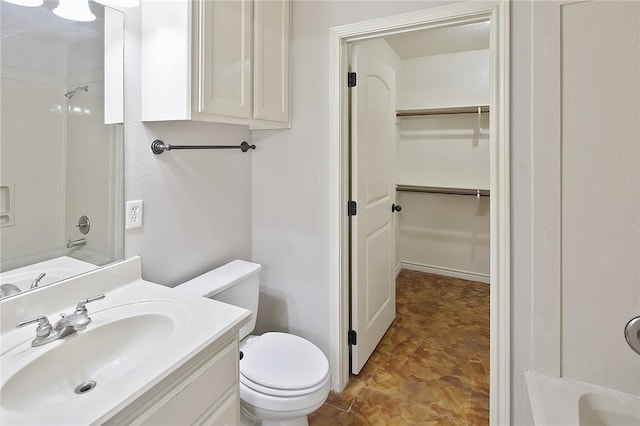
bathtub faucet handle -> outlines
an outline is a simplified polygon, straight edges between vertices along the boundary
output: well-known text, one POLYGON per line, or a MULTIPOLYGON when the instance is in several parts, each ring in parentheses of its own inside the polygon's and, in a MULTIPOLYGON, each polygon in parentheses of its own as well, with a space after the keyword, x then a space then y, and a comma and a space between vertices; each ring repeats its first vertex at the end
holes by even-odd
POLYGON ((633 318, 626 324, 625 329, 625 338, 628 344, 636 353, 640 355, 640 316, 638 316, 633 318))

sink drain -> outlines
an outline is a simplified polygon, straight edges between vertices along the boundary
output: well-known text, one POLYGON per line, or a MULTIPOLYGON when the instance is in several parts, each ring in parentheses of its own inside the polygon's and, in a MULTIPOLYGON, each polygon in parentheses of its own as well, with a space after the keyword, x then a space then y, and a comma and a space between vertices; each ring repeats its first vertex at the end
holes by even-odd
POLYGON ((74 390, 76 394, 83 394, 88 392, 95 388, 98 384, 94 381, 86 381, 77 386, 74 390))

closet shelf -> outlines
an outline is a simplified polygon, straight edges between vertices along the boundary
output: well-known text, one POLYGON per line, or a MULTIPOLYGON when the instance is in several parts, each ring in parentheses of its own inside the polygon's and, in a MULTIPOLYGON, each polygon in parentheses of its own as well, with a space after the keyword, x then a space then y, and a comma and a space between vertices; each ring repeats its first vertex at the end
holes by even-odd
POLYGON ((436 115, 465 114, 482 112, 483 113, 489 112, 489 105, 474 105, 470 106, 462 106, 452 107, 436 108, 414 109, 400 109, 396 110, 396 116, 399 117, 425 116, 436 115))
POLYGON ((460 195, 467 195, 489 197, 490 195, 490 190, 488 189, 454 188, 456 187, 438 187, 415 185, 404 185, 398 184, 396 187, 396 191, 401 192, 408 192, 431 193, 439 194, 460 195))

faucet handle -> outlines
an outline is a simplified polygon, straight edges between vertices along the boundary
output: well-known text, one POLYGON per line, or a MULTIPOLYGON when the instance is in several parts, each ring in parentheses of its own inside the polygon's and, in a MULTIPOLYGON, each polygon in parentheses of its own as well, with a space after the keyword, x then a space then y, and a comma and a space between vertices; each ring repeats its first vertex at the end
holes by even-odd
POLYGON ((76 307, 75 313, 87 313, 87 309, 85 305, 92 302, 106 298, 105 294, 101 294, 96 296, 90 297, 79 302, 78 303, 76 307))
POLYGON ((38 326, 36 329, 36 337, 47 337, 51 333, 52 327, 47 317, 45 316, 38 316, 38 317, 16 323, 16 327, 22 327, 34 323, 38 322, 38 326))

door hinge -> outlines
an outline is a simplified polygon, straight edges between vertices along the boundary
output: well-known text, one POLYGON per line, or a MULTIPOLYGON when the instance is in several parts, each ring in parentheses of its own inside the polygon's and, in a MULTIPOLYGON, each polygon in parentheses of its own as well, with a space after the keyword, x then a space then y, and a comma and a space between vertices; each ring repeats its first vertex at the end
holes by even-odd
POLYGON ((357 213, 357 205, 356 201, 354 201, 350 200, 349 202, 348 200, 348 216, 355 216, 357 213))
POLYGON ((348 344, 351 345, 357 345, 357 332, 354 330, 349 330, 348 335, 348 344))
POLYGON ((348 86, 349 88, 354 87, 356 86, 357 80, 356 73, 354 72, 348 72, 348 86))

